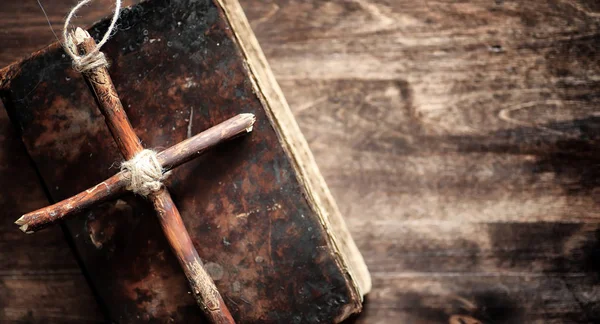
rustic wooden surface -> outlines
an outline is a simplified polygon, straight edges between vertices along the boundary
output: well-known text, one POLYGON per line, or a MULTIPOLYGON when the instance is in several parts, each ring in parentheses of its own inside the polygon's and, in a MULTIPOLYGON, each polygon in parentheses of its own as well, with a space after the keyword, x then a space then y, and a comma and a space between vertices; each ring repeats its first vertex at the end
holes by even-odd
MULTIPOLYGON (((374 284, 365 312, 356 323, 470 323, 469 318, 492 323, 589 323, 600 320, 600 230, 598 212, 598 161, 600 65, 600 4, 593 0, 510 1, 506 0, 438 1, 252 1, 241 2, 326 179, 372 272, 374 284)), ((53 37, 36 5, 20 1, 3 1, 0 5, 1 66, 52 41, 53 37)), ((73 1, 54 1, 47 9, 57 26, 73 1)), ((23 280, 39 289, 41 283, 23 280)))

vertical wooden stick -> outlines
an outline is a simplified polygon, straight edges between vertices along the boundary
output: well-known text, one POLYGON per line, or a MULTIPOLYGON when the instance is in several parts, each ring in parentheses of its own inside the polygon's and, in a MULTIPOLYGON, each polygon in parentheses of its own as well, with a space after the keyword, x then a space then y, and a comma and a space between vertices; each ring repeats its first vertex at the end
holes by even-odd
POLYGON ((159 218, 164 232, 173 249, 178 252, 176 254, 189 280, 194 295, 210 320, 214 323, 235 323, 214 283, 204 268, 201 260, 193 244, 183 223, 177 208, 174 204, 168 191, 164 188, 153 194, 151 199, 159 218))
MULTIPOLYGON (((148 198, 153 202, 164 232, 187 277, 197 301, 210 321, 219 324, 231 324, 235 323, 229 311, 210 276, 208 275, 183 223, 182 219, 167 190, 164 188, 149 195, 148 198)), ((99 108, 105 117, 106 122, 124 157, 128 160, 144 149, 143 148, 128 119, 117 94, 107 69, 102 66, 83 73, 85 79, 94 95, 99 108)), ((73 36, 81 56, 93 50, 96 46, 94 39, 84 30, 78 27, 73 36)))

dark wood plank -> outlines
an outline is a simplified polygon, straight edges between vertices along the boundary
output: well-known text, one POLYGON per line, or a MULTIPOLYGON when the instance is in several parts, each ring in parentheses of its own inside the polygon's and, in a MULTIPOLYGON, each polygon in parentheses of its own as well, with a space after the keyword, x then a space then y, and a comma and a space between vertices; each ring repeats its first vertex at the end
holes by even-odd
MULTIPOLYGON (((395 323, 395 316, 408 322, 449 322, 450 316, 470 308, 470 315, 483 321, 510 322, 513 318, 549 323, 591 322, 598 311, 598 213, 598 189, 597 118, 599 70, 598 50, 600 5, 594 0, 502 1, 327 1, 241 1, 246 13, 316 157, 318 163, 372 271, 375 285, 360 323, 395 323)), ((0 52, 1 66, 52 41, 52 35, 37 14, 29 27, 18 35, 0 27, 0 37, 7 46, 0 52)), ((53 1, 51 10, 57 24, 64 18, 68 1, 53 1)), ((4 1, 0 6, 14 6, 0 12, 5 17, 24 9, 24 2, 4 1)), ((9 20, 0 19, 0 24, 7 25, 9 20)))
POLYGON ((550 318, 557 322, 598 322, 600 306, 598 302, 600 252, 600 224, 543 222, 535 223, 482 223, 373 221, 363 224, 363 231, 354 236, 364 251, 374 279, 374 292, 368 298, 366 317, 359 322, 369 323, 370 318, 382 319, 402 317, 411 318, 410 322, 436 308, 437 316, 468 315, 485 322, 500 323, 547 323, 550 318), (458 300, 478 306, 472 309, 460 309, 452 305, 452 300, 458 300), (435 304, 427 309, 420 303, 414 303, 417 297, 435 304), (436 296, 434 291, 444 292, 436 296))
POLYGON ((20 215, 30 210, 38 208, 48 203, 38 179, 21 142, 9 121, 5 111, 0 103, 0 171, 0 249, 0 314, 0 322, 5 323, 101 323, 105 318, 100 314, 96 301, 73 256, 60 227, 41 232, 39 237, 25 236, 13 222, 16 215, 20 215))
POLYGON ((439 274, 421 273, 406 273, 402 275, 374 276, 374 286, 378 287, 368 298, 369 305, 361 316, 350 322, 355 323, 414 323, 418 324, 425 323, 471 324, 478 323, 550 323, 554 324, 573 323, 598 323, 598 305, 593 303, 597 290, 594 286, 597 279, 580 276, 572 276, 566 277, 530 274, 507 274, 473 273, 468 275, 460 272, 439 274))
POLYGON ((484 322, 503 323, 529 322, 598 322, 600 246, 597 153, 600 125, 597 107, 600 101, 600 49, 600 7, 596 1, 379 1, 268 1, 259 6, 242 0, 252 25, 328 183, 375 278, 373 292, 368 298, 366 310, 358 323, 434 323, 458 321, 450 316, 462 313, 484 322), (467 306, 454 302, 460 298, 467 306))

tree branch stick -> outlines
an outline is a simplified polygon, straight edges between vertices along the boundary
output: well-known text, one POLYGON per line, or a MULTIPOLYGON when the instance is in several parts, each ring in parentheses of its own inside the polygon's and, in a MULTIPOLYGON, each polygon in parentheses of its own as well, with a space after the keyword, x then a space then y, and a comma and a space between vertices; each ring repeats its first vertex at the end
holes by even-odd
MULTIPOLYGON (((177 256, 190 283, 197 301, 210 321, 217 324, 235 323, 229 311, 212 280, 202 265, 202 261, 198 255, 184 226, 180 215, 167 190, 164 188, 147 196, 155 206, 161 225, 172 248, 177 256)), ((124 111, 107 69, 103 67, 98 67, 83 74, 94 95, 99 108, 105 117, 107 124, 123 155, 128 160, 144 149, 135 133, 124 111)), ((83 54, 90 52, 96 47, 96 43, 90 35, 79 27, 73 35, 79 50, 83 54)))
MULTIPOLYGON (((74 196, 24 215, 15 222, 23 232, 30 234, 45 228, 59 221, 97 204, 117 197, 127 192, 126 171, 122 171, 100 183, 74 196)), ((254 114, 239 114, 192 137, 158 153, 158 159, 165 172, 166 172, 198 156, 211 147, 236 136, 251 131, 255 118, 254 114)))

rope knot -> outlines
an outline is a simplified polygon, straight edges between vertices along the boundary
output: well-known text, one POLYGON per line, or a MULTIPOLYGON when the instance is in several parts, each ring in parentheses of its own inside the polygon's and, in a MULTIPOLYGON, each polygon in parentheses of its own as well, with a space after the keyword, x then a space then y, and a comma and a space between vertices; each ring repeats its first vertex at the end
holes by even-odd
POLYGON ((81 0, 70 12, 65 21, 63 29, 63 46, 66 52, 72 59, 74 69, 81 73, 99 67, 108 66, 107 60, 104 54, 99 50, 108 40, 116 25, 119 16, 122 0, 115 0, 115 8, 112 20, 106 32, 98 44, 96 44, 95 48, 84 55, 79 55, 78 52, 77 45, 81 43, 87 38, 91 37, 88 32, 80 28, 75 29, 75 31, 69 36, 69 29, 70 23, 76 12, 83 6, 92 1, 93 0, 81 0))
POLYGON ((92 69, 99 67, 104 67, 108 66, 108 62, 103 52, 99 52, 90 53, 90 55, 80 56, 73 58, 73 67, 76 71, 81 72, 85 72, 92 69))
POLYGON ((144 196, 161 189, 164 178, 163 168, 158 160, 156 152, 148 149, 144 149, 138 153, 131 159, 121 164, 121 171, 125 171, 126 179, 129 183, 126 188, 137 194, 144 196))

